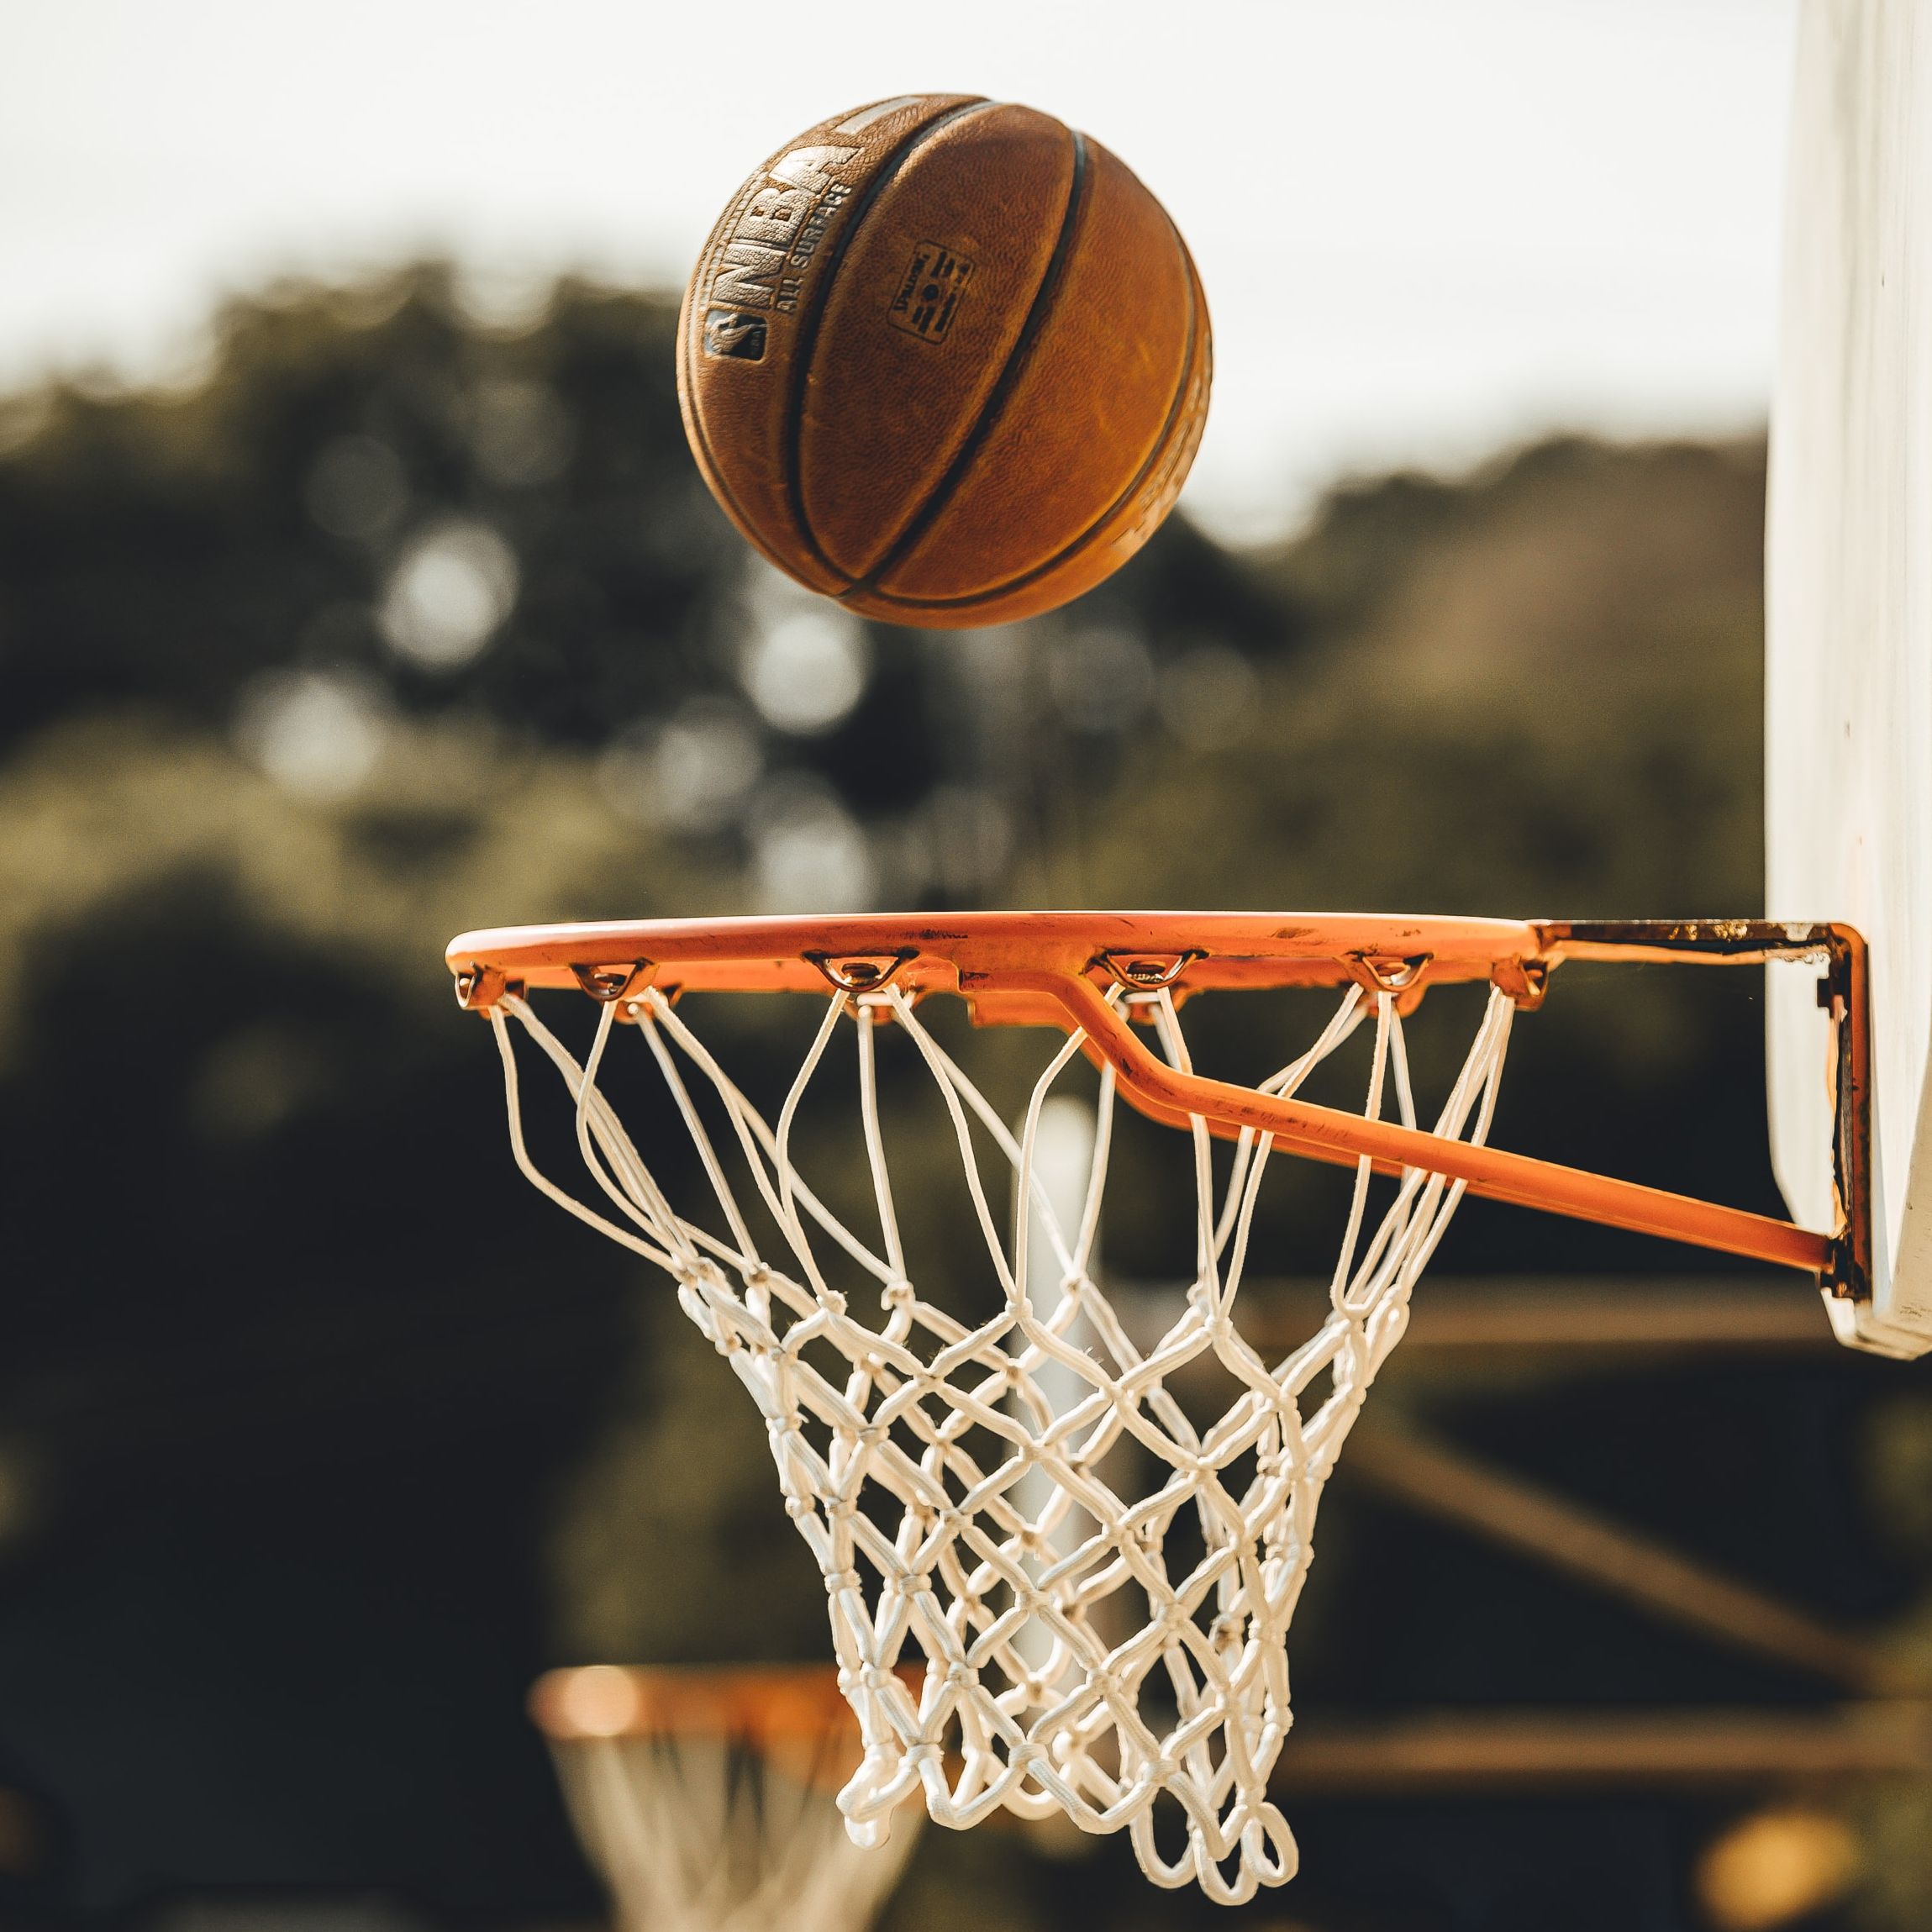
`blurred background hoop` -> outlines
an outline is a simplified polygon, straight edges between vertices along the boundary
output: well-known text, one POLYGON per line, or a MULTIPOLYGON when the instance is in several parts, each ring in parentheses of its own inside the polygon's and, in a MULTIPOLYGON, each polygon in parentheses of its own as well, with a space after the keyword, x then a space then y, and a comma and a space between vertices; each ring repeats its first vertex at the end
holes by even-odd
POLYGON ((865 1932, 892 1888, 917 1835, 917 1819, 904 1819, 887 1846, 863 1851, 849 1840, 834 1797, 860 1757, 859 1729, 830 1667, 756 1665, 704 1667, 592 1666, 551 1671, 532 1687, 530 1713, 549 1741, 571 1814, 587 1854, 608 1887, 621 1932, 865 1932))

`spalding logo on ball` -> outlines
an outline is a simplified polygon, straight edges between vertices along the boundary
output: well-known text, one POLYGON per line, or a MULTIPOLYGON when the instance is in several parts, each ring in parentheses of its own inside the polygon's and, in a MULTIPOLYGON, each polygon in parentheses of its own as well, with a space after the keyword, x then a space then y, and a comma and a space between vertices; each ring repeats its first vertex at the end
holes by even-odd
POLYGON ((823 123, 788 144, 745 183, 713 229, 687 291, 680 330, 679 390, 688 437, 709 487, 740 529, 774 564, 859 613, 903 624, 950 628, 1008 622, 1054 608, 1097 584, 1138 550, 1173 506, 1198 445, 1208 401, 1212 345, 1204 296, 1187 247, 1165 210, 1118 158, 1047 114, 972 96, 896 97, 823 123))

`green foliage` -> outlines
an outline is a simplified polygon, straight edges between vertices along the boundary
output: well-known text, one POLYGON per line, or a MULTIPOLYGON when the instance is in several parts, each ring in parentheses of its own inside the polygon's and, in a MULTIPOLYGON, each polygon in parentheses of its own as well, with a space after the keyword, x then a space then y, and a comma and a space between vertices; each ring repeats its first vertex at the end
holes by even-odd
POLYGON ((675 310, 658 299, 564 284, 540 329, 501 335, 466 323, 443 271, 422 268, 355 291, 294 290, 277 302, 235 304, 224 317, 209 380, 183 394, 104 397, 59 392, 36 413, 37 431, 0 461, 0 634, 11 690, 3 728, 11 740, 78 708, 140 699, 224 724, 238 690, 266 666, 354 663, 392 678, 403 701, 419 709, 481 708, 550 737, 589 742, 692 687, 694 636, 719 571, 740 549, 685 455, 670 372, 675 310), (515 615, 483 662, 453 678, 401 671, 387 658, 371 619, 386 576, 410 535, 456 517, 483 520, 512 542, 524 579, 515 615))
POLYGON ((1335 500, 1307 538, 1271 563, 1266 575, 1308 608, 1311 640, 1293 659, 1266 666, 1247 727, 1231 744, 1200 751, 1157 739, 1144 745, 1098 805, 1087 892, 1093 903, 1300 907, 1606 918, 1753 913, 1761 903, 1761 452, 1685 449, 1628 450, 1557 443, 1466 487, 1403 480, 1335 500))
MULTIPOLYGON (((533 919, 740 912, 759 903, 755 815, 788 780, 823 785, 862 834, 887 903, 1153 904, 1600 916, 1750 914, 1761 905, 1761 449, 1545 445, 1460 482, 1404 476, 1339 492, 1293 545, 1236 558, 1177 519, 1117 578, 1055 619, 982 637, 870 631, 871 681, 852 714, 817 735, 761 722, 739 681, 753 566, 695 474, 677 422, 667 303, 571 283, 521 333, 475 324, 433 267, 350 291, 297 289, 228 313, 208 382, 171 395, 21 398, 0 426, 0 1193, 18 1283, 0 1315, 1 1376, 35 1506, 14 1512, 16 1575, 55 1629, 70 1578, 118 1571, 160 1494, 225 1602, 248 1550, 289 1528, 288 1647, 309 1667, 401 1684, 521 1588, 497 1635, 504 1679, 451 1703, 507 1711, 540 1663, 621 1655, 695 1660, 822 1654, 824 1594, 780 1509, 753 1411, 655 1279, 525 1190, 509 1164, 488 1031, 453 1008, 440 953, 457 930, 533 919), (456 524, 503 545, 516 581, 505 616, 473 657, 434 667, 396 650, 381 615, 413 544, 456 524), (760 775, 739 813, 703 826, 619 805, 611 766, 696 703, 750 732, 760 775), (266 756, 249 719, 294 676, 332 681, 359 754, 321 784, 266 756), (307 1608, 321 1577, 371 1573, 397 1598, 357 1635, 307 1608), (453 1567, 467 1580, 462 1613, 424 1608, 453 1567)), ((1608 974, 1570 966, 1517 1036, 1498 1140, 1776 1211, 1763 1145, 1761 1022, 1752 974, 1608 974)), ((1169 1135, 1130 1121, 1103 1251, 1122 1274, 1178 1275, 1192 1246, 1169 1135)), ((1443 1260, 1456 1269, 1683 1266, 1656 1247, 1471 1203, 1443 1260)), ((934 1833, 894 1923, 1045 1923, 1028 1855, 1004 1840, 969 1885, 934 1833)), ((1204 1062, 1255 1076, 1306 1044, 1307 1003, 1209 996, 1189 1010, 1204 1062)), ((952 1163, 937 1122, 894 1150, 921 1277, 958 1295, 940 1177, 952 1163)), ((766 1098, 816 1004, 717 998, 704 1015, 766 1098)), ((1299 1270, 1325 1266, 1338 1177, 1283 1161, 1261 1232, 1299 1270)), ((925 1012, 1010 1116, 1023 1104, 1037 1038, 969 1029, 938 1001, 925 1012)), ((1426 1000, 1411 1035, 1425 1107, 1466 1040, 1474 1003, 1446 988, 1426 1000)), ((1917 1411, 1881 1429, 1874 1480, 1901 1524, 1922 1471, 1917 1411)), ((823 1140, 831 1203, 865 1216, 851 1110, 823 1140)), ((363 1746, 454 1771, 446 1709, 363 1746)), ((881 1050, 892 1105, 924 1105, 902 1039, 881 1050)), ((317 1756, 324 1790, 359 1787, 366 1764, 317 1756)), ((588 1014, 560 996, 552 1017, 581 1040, 588 1014)), ((537 1152, 561 1172, 572 1154, 562 1127, 537 1152)))
POLYGON ((729 1373, 667 1292, 652 1296, 640 1311, 642 1340, 628 1388, 595 1448, 564 1489, 548 1545, 556 1598, 557 1639, 565 1655, 581 1659, 623 1658, 666 1662, 817 1659, 824 1655, 824 1590, 812 1563, 803 1561, 774 1478, 764 1426, 753 1404, 728 1383, 729 1373))

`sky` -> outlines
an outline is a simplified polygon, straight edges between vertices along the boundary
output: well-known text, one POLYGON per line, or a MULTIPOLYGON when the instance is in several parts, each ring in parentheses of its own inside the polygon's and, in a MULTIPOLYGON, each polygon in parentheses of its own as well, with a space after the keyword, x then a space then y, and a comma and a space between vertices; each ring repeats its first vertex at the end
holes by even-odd
POLYGON ((1796 0, 1008 0, 797 4, 529 0, 0 0, 0 391, 56 372, 176 381, 197 368, 214 304, 285 275, 348 276, 434 251, 463 263, 480 303, 504 313, 559 270, 675 288, 726 198, 768 150, 836 108, 912 91, 977 92, 1049 109, 1113 148, 1166 203, 1196 253, 1216 328, 1214 408, 1185 503, 1220 535, 1253 541, 1293 528, 1333 480, 1405 465, 1453 471, 1552 429, 1634 436, 1729 434, 1761 424, 1768 398, 1796 0))

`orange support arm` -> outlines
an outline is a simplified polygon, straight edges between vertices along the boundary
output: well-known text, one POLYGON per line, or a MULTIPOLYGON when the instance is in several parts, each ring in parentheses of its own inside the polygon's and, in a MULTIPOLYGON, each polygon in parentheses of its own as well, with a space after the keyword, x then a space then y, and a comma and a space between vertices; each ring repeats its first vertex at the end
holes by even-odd
POLYGON ((1834 1240, 1786 1222, 1508 1151, 1452 1140, 1298 1100, 1279 1098, 1176 1070, 1156 1056, 1088 981, 1068 974, 1006 970, 998 976, 1003 986, 1050 995, 1114 1067, 1124 1097, 1157 1118, 1193 1113, 1233 1128, 1266 1132, 1299 1155, 1345 1166, 1366 1156, 1385 1174, 1417 1168, 1462 1180, 1475 1194, 1782 1265, 1825 1271, 1834 1266, 1834 1240))

